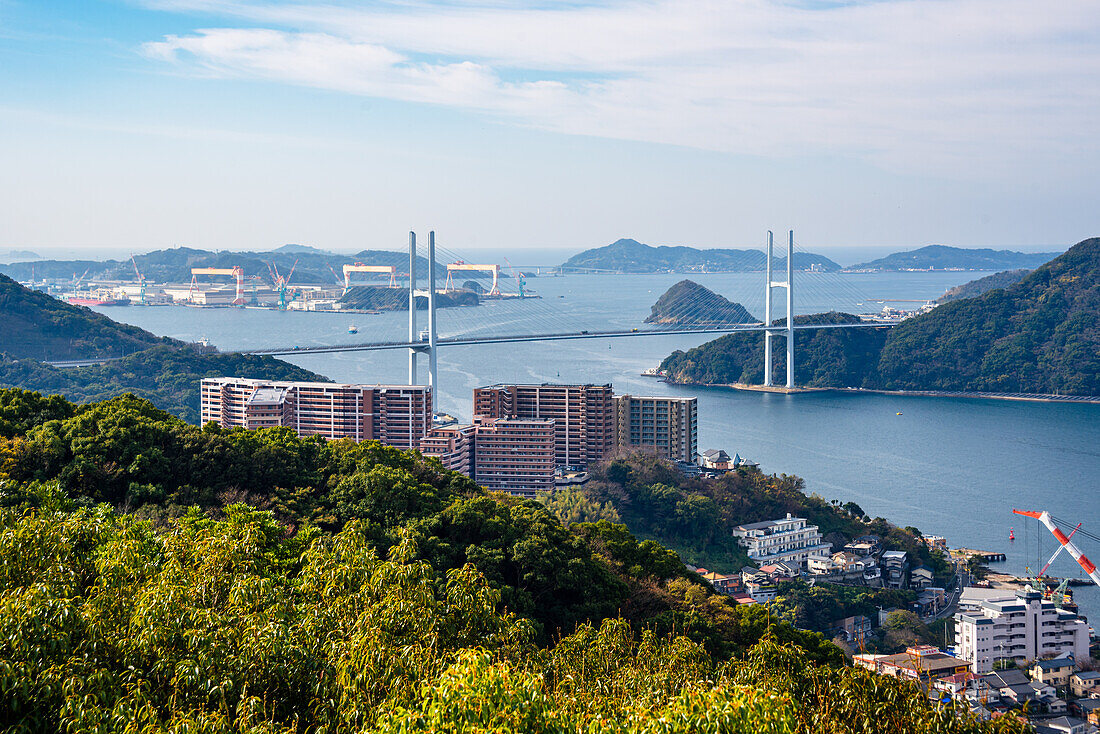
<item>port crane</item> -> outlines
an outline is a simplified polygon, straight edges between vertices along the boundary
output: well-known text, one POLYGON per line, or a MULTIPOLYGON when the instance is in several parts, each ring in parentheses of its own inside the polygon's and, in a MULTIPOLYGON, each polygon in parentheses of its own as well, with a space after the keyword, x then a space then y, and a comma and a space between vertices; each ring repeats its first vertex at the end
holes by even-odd
POLYGON ((278 308, 283 311, 287 310, 287 292, 290 280, 299 261, 296 259, 288 274, 284 277, 280 274, 276 265, 269 263, 268 265, 274 286, 278 291, 279 295, 278 308))
POLYGON ((1063 549, 1073 557, 1094 583, 1100 586, 1100 575, 1095 564, 1082 553, 1073 542, 1071 538, 1080 528, 1080 524, 1067 536, 1058 526, 1048 511, 1036 511, 1013 509, 1013 513, 1021 516, 1033 518, 1039 521, 1053 534, 1060 544, 1059 548, 1043 570, 1045 571, 1058 554, 1063 549))
POLYGON ((136 262, 136 260, 133 254, 131 254, 131 261, 136 275, 138 279, 140 288, 139 301, 139 305, 146 305, 146 278, 140 271, 136 262))
POLYGON ((500 296, 499 283, 498 284, 501 267, 499 264, 472 264, 461 262, 451 263, 447 265, 447 275, 445 287, 445 292, 453 292, 455 289, 453 281, 453 272, 460 271, 488 272, 492 273, 492 286, 486 294, 488 296, 500 296))
POLYGON ((191 268, 192 279, 188 294, 188 301, 193 301, 193 294, 197 287, 196 275, 223 275, 235 277, 236 287, 235 297, 232 303, 234 305, 245 305, 246 301, 244 294, 244 272, 242 267, 238 266, 230 268, 191 268))
POLYGON ((355 263, 343 265, 344 283, 344 294, 350 287, 350 274, 354 272, 365 273, 379 273, 389 275, 389 287, 393 288, 397 287, 395 266, 373 266, 365 265, 359 261, 355 263))

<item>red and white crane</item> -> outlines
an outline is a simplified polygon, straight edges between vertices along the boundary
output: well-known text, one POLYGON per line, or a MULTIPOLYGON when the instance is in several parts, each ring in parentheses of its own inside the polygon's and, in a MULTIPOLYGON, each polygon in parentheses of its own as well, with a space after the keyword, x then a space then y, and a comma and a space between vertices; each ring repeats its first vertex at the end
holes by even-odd
POLYGON ((1084 555, 1071 540, 1071 536, 1079 529, 1079 525, 1067 536, 1057 525, 1048 511, 1033 511, 1013 509, 1013 513, 1019 515, 1036 519, 1048 528, 1059 542, 1062 547, 1058 550, 1064 549, 1076 560, 1083 570, 1087 573, 1094 583, 1100 586, 1100 575, 1095 564, 1084 555))

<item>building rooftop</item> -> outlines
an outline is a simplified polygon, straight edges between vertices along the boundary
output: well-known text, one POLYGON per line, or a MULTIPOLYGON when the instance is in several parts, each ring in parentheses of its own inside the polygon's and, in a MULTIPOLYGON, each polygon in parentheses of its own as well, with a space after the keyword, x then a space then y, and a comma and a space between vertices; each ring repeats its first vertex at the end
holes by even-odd
POLYGON ((252 393, 248 400, 248 404, 279 404, 285 401, 287 390, 286 388, 259 388, 252 393))
POLYGON ((1035 661, 1034 666, 1044 670, 1055 670, 1067 667, 1074 667, 1075 661, 1070 657, 1060 657, 1052 659, 1044 659, 1035 661))
POLYGON ((1100 671, 1079 671, 1075 674, 1078 679, 1083 680, 1096 680, 1100 679, 1100 671))
POLYGON ((786 518, 779 520, 772 520, 738 525, 733 529, 738 530, 762 530, 777 526, 781 524, 792 522, 805 522, 805 518, 795 517, 788 513, 786 518))
POLYGON ((1027 676, 1021 671, 1017 669, 1007 669, 1009 670, 996 671, 981 677, 994 688, 1002 688, 1017 685, 1025 685, 1029 682, 1027 676))

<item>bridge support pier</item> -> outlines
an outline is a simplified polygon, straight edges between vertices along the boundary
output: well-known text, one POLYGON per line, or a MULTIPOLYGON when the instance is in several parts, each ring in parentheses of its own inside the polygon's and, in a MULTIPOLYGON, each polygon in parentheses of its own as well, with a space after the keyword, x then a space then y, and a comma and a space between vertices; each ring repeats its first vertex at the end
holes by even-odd
MULTIPOLYGON (((419 340, 416 328, 416 302, 415 291, 417 278, 416 269, 416 237, 415 232, 409 231, 409 295, 408 342, 411 344, 419 340)), ((415 385, 417 378, 417 349, 410 346, 408 357, 408 385, 415 385)))
POLYGON ((776 282, 773 277, 773 261, 774 237, 772 232, 768 231, 765 304, 764 378, 763 385, 767 387, 773 386, 772 341, 773 334, 783 334, 786 338, 787 373, 786 378, 786 388, 793 388, 795 363, 794 359, 793 288, 793 229, 788 235, 786 282, 776 282), (778 287, 786 290, 786 325, 779 329, 773 326, 773 300, 772 291, 778 287))

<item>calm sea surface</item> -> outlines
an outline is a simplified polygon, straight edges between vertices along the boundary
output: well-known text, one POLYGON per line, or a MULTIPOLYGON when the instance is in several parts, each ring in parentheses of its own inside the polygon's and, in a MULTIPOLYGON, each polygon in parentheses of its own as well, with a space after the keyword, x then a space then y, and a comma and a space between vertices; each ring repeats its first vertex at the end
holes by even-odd
MULTIPOLYGON (((1100 534, 1100 405, 833 393, 782 395, 670 385, 639 375, 673 350, 692 348, 710 337, 666 336, 459 347, 440 350, 438 407, 468 420, 474 386, 497 382, 612 382, 619 393, 693 395, 699 398, 699 449, 722 448, 757 461, 768 472, 795 474, 805 478, 807 492, 860 504, 868 513, 949 538, 950 544, 1009 553, 1004 569, 1014 572, 1044 564, 1056 546, 1052 535, 1011 514, 1012 508, 1043 509, 1100 534), (1016 542, 1008 542, 1009 527, 1016 527, 1016 542)), ((516 302, 487 302, 481 307, 440 311, 440 334, 552 332, 639 326, 660 294, 683 275, 591 276, 530 279, 528 286, 543 298, 516 302)), ((206 336, 222 349, 360 342, 398 338, 407 333, 406 314, 329 314, 258 310, 127 307, 103 309, 110 317, 187 341, 206 336), (357 335, 347 334, 351 323, 360 329, 357 335)), ((870 299, 927 299, 983 273, 888 273, 839 276, 796 275, 797 312, 807 313, 836 308, 864 313, 882 308, 870 299)), ((407 354, 397 350, 294 357, 290 361, 341 382, 404 382, 407 377, 407 354)), ((691 278, 761 314, 761 274, 713 274, 691 278)), ((1096 588, 1079 587, 1076 595, 1085 612, 1100 613, 1100 594, 1096 588)), ((1078 566, 1063 556, 1051 567, 1054 574, 1080 576, 1078 566)), ((1100 543, 1082 539, 1083 551, 1100 562, 1100 543)))

